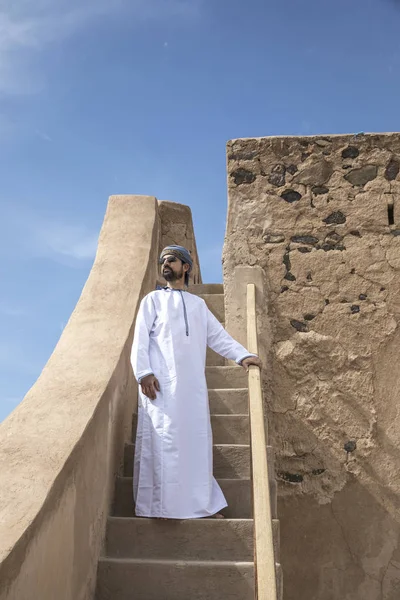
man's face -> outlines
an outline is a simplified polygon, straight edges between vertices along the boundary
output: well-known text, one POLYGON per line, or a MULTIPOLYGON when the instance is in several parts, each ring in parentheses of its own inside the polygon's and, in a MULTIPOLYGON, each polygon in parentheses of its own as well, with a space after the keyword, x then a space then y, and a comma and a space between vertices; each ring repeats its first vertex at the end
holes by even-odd
POLYGON ((166 255, 163 259, 161 270, 162 274, 166 281, 171 282, 177 281, 181 280, 184 276, 185 271, 187 270, 185 266, 180 259, 174 256, 170 255, 166 255))

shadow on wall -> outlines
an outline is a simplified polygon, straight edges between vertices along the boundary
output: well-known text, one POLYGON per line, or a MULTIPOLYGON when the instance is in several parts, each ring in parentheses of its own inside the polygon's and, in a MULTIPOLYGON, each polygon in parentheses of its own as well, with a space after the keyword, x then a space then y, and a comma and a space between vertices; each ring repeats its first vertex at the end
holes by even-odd
POLYGON ((331 600, 366 600, 370 599, 397 600, 400 596, 400 551, 398 547, 399 531, 399 521, 392 518, 389 512, 354 476, 350 476, 346 485, 329 504, 321 504, 310 495, 301 494, 283 497, 279 505, 279 515, 281 522, 282 556, 284 579, 285 599, 299 598, 298 581, 292 573, 302 569, 301 598, 316 600, 322 597, 331 600))
MULTIPOLYGON (((359 457, 357 446, 360 441, 356 436, 346 437, 343 430, 338 428, 337 406, 327 404, 315 407, 315 412, 302 412, 302 395, 298 394, 296 406, 283 412, 276 412, 271 409, 274 433, 281 441, 289 431, 296 431, 296 440, 285 444, 278 460, 277 477, 280 484, 279 517, 281 521, 282 558, 285 586, 285 599, 298 599, 298 582, 292 573, 302 570, 302 597, 312 600, 328 599, 359 600, 397 600, 400 596, 400 503, 398 490, 399 482, 400 452, 399 441, 390 434, 396 434, 396 419, 399 419, 398 401, 400 390, 400 372, 396 365, 400 348, 400 331, 396 331, 389 343, 375 357, 375 371, 373 378, 377 412, 371 424, 371 414, 355 396, 340 394, 341 407, 347 414, 347 431, 351 430, 354 423, 362 430, 372 426, 373 440, 359 457), (317 436, 313 425, 323 422, 326 435, 320 429, 317 436), (294 488, 299 492, 293 495, 294 488)), ((287 372, 285 387, 297 389, 299 381, 287 382, 287 372)), ((279 364, 273 378, 279 380, 279 364)), ((329 385, 330 394, 335 394, 335 386, 329 385)), ((323 381, 328 373, 320 372, 323 381)), ((301 385, 301 394, 307 393, 301 385)), ((327 354, 326 363, 331 359, 327 354)), ((280 392, 275 388, 274 395, 280 392)))

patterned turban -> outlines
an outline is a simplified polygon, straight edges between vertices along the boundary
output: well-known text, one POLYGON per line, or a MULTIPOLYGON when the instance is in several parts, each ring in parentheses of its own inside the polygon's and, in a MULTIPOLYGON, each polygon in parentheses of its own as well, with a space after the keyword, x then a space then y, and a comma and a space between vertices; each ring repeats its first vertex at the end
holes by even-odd
POLYGON ((187 273, 190 273, 192 269, 193 263, 190 253, 187 249, 181 246, 176 245, 172 245, 164 248, 160 256, 160 264, 165 256, 170 255, 175 256, 183 262, 189 265, 189 269, 187 273))

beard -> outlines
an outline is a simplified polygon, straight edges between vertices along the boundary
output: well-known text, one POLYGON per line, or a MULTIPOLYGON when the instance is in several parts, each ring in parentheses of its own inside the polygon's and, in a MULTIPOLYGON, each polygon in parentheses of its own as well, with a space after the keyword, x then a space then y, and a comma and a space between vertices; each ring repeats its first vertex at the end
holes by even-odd
POLYGON ((171 269, 164 269, 163 271, 163 275, 164 279, 168 282, 174 282, 181 279, 183 276, 183 270, 182 268, 180 272, 175 272, 171 269))

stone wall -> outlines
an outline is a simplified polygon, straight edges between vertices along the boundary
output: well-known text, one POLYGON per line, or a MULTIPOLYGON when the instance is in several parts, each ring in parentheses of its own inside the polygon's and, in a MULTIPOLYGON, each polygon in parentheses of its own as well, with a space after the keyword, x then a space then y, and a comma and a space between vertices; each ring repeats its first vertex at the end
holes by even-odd
POLYGON ((279 484, 279 516, 281 520, 285 600, 397 600, 400 596, 400 327, 400 134, 245 139, 228 142, 228 171, 229 205, 224 260, 228 329, 244 341, 244 319, 235 299, 253 271, 258 283, 258 303, 261 350, 267 365, 264 374, 270 436, 277 453, 276 467, 279 484))

